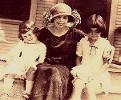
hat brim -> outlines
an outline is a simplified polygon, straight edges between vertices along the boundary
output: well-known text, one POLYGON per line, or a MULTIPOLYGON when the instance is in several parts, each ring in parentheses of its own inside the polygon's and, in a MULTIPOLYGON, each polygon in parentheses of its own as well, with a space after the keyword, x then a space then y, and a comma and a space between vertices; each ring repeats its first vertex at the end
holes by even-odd
POLYGON ((63 14, 57 14, 51 17, 50 20, 52 23, 53 21, 53 19, 59 16, 64 16, 62 15, 67 16, 68 16, 68 22, 74 22, 75 20, 73 16, 69 14, 61 13, 63 14))

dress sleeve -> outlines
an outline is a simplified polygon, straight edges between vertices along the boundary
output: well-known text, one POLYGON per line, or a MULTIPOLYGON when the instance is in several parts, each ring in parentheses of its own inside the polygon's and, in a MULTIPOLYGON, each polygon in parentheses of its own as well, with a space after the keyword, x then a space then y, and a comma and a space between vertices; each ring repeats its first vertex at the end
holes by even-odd
POLYGON ((47 49, 45 44, 41 43, 40 49, 40 53, 38 61, 39 63, 43 63, 46 56, 46 53, 47 49))
POLYGON ((115 48, 112 46, 108 40, 106 40, 105 45, 104 51, 103 54, 103 59, 107 61, 109 62, 107 63, 111 63, 113 59, 114 52, 115 48))
POLYGON ((81 57, 83 54, 82 48, 83 42, 83 40, 84 39, 80 40, 81 41, 77 43, 77 45, 76 54, 81 57))

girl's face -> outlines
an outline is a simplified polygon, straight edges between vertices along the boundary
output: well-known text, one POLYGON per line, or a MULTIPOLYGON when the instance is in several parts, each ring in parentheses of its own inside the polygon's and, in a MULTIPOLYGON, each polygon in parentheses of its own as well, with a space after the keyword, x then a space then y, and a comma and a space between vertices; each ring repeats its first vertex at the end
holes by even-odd
POLYGON ((58 16, 54 18, 54 23, 55 27, 59 29, 64 28, 67 24, 68 20, 68 16, 62 15, 60 16, 58 16))
POLYGON ((91 30, 88 34, 87 36, 89 36, 87 37, 93 41, 97 41, 98 39, 98 37, 100 37, 101 32, 98 31, 97 28, 91 28, 91 30))
POLYGON ((34 33, 33 35, 33 32, 31 30, 29 31, 24 34, 22 34, 23 41, 26 43, 31 43, 29 44, 34 43, 37 41, 37 37, 36 37, 34 33))

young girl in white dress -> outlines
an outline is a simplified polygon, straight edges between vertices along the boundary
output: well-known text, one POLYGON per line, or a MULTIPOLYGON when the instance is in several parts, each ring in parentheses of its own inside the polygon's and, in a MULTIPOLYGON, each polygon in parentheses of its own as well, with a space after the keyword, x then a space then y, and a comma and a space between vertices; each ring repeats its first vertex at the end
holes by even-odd
POLYGON ((22 22, 19 26, 19 33, 18 35, 20 40, 16 45, 9 53, 9 58, 8 63, 4 70, 5 77, 4 78, 4 93, 8 94, 10 90, 11 89, 15 78, 17 77, 24 76, 24 77, 26 80, 26 88, 24 94, 24 96, 28 98, 28 96, 31 92, 32 87, 33 83, 34 74, 36 70, 36 65, 39 63, 43 63, 46 55, 46 46, 37 39, 38 29, 35 27, 33 22, 29 20, 22 22))
POLYGON ((114 52, 114 48, 110 45, 109 41, 101 37, 100 36, 101 32, 104 32, 105 26, 103 18, 99 15, 94 14, 90 16, 87 22, 89 29, 87 36, 85 38, 81 39, 77 46, 77 49, 76 54, 78 55, 77 62, 77 66, 73 67, 71 71, 72 76, 73 74, 74 80, 72 81, 73 83, 73 92, 71 97, 70 100, 81 100, 81 97, 82 89, 86 87, 87 89, 87 96, 88 100, 96 100, 96 96, 95 91, 97 83, 98 85, 99 83, 103 90, 103 91, 107 93, 110 89, 110 77, 108 72, 107 69, 109 67, 109 63, 111 63, 113 56, 114 52), (78 60, 82 59, 81 60, 81 61, 78 60))

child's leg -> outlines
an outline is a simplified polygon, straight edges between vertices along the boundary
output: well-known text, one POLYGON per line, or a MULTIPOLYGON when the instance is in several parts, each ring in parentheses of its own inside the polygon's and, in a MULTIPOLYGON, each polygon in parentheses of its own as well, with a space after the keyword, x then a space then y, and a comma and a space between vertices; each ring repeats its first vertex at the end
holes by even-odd
POLYGON ((82 80, 78 79, 76 79, 73 84, 73 90, 72 95, 70 99, 71 100, 81 100, 81 95, 82 91, 85 86, 84 82, 82 80))
POLYGON ((87 90, 87 96, 88 100, 97 100, 96 97, 95 89, 96 85, 95 87, 96 84, 95 81, 93 81, 89 83, 88 82, 86 86, 87 90))
POLYGON ((25 93, 29 94, 27 95, 31 94, 31 92, 33 85, 33 81, 26 80, 26 84, 25 93))
POLYGON ((106 83, 101 83, 102 85, 101 84, 102 88, 102 89, 105 94, 105 96, 109 94, 110 90, 110 83, 109 85, 106 83))
POLYGON ((111 78, 109 73, 103 73, 105 74, 102 74, 106 76, 102 76, 101 80, 102 86, 102 88, 106 95, 112 90, 110 90, 111 88, 111 78))
POLYGON ((3 90, 4 93, 9 93, 13 85, 14 80, 14 76, 12 75, 6 75, 5 79, 4 77, 3 90))
POLYGON ((33 82, 35 71, 35 69, 31 67, 30 67, 26 74, 26 86, 25 93, 30 94, 33 86, 33 82))

